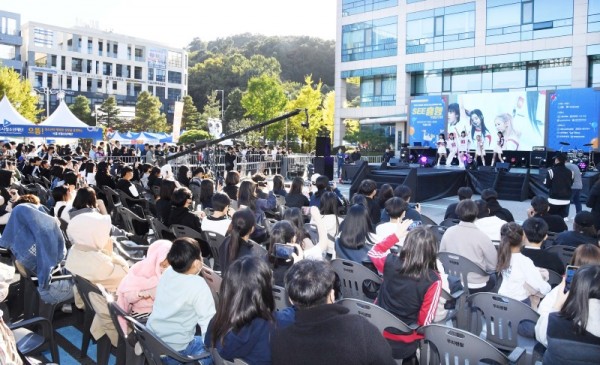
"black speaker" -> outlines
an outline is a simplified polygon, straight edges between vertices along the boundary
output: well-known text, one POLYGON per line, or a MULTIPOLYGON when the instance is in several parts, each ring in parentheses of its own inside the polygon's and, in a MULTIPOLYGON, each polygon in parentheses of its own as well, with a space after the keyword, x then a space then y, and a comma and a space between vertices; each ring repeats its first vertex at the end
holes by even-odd
POLYGON ((496 163, 495 167, 497 171, 504 171, 508 172, 510 170, 511 164, 508 162, 501 162, 503 163, 497 162, 499 163, 496 163))
POLYGON ((315 173, 322 175, 324 175, 328 177, 330 181, 333 180, 334 162, 334 157, 314 157, 314 165, 315 173))
POLYGON ((329 137, 316 137, 316 156, 324 156, 326 157, 331 155, 331 141, 329 137))
POLYGON ((530 167, 546 167, 541 165, 544 165, 541 160, 547 160, 547 151, 532 151, 530 154, 530 167))
POLYGON ((478 169, 480 171, 494 171, 494 167, 492 166, 479 166, 478 169))

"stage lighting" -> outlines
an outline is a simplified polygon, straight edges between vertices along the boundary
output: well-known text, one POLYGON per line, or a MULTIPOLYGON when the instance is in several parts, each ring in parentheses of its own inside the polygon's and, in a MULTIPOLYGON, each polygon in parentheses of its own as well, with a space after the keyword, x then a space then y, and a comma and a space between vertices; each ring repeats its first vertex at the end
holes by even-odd
POLYGON ((585 172, 587 170, 587 166, 586 162, 582 161, 578 163, 578 166, 581 172, 585 172))
POLYGON ((421 164, 426 164, 428 160, 426 156, 421 156, 419 160, 421 164))

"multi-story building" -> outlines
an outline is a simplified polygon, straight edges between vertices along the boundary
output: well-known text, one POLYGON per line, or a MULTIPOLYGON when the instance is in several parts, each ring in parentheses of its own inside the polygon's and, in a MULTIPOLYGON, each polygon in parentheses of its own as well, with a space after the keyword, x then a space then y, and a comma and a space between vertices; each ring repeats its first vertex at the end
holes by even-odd
MULTIPOLYGON (((169 121, 172 121, 174 103, 187 94, 187 86, 188 74, 187 69, 188 57, 185 50, 166 46, 155 42, 87 27, 66 28, 35 22, 29 22, 23 26, 24 45, 21 54, 25 64, 24 73, 35 88, 63 89, 66 95, 65 100, 69 105, 77 95, 83 95, 91 100, 92 108, 99 106, 110 95, 114 95, 119 106, 135 106, 138 94, 145 90, 159 98, 169 121)), ((46 97, 50 96, 50 112, 57 106, 56 95, 47 92, 46 97)))
POLYGON ((394 147, 407 140, 407 116, 411 98, 424 95, 526 91, 538 91, 569 88, 600 87, 600 0, 338 0, 336 56, 336 104, 334 134, 334 145, 341 145, 345 131, 345 121, 349 119, 359 120, 362 128, 371 128, 385 135, 394 147))
POLYGON ((17 72, 21 73, 22 69, 21 54, 20 54, 22 43, 20 18, 19 14, 9 12, 0 10, 0 65, 14 69, 17 72))

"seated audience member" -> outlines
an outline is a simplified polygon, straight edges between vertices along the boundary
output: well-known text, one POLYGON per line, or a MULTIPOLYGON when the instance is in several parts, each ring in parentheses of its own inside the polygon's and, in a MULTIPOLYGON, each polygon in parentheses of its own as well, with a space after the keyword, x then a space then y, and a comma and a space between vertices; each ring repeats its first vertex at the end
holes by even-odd
POLYGON ((268 199, 269 195, 270 194, 264 191, 265 189, 266 191, 268 185, 266 180, 266 176, 262 173, 259 172, 254 174, 251 179, 256 185, 256 196, 261 199, 268 199))
MULTIPOLYGON (((307 249, 312 248, 315 244, 312 239, 309 233, 305 228, 304 221, 304 216, 299 208, 287 208, 284 212, 282 219, 288 221, 293 227, 295 231, 295 237, 296 241, 303 249, 307 249)), ((311 211, 317 212, 318 217, 316 218, 321 220, 318 208, 312 209, 311 206, 311 211)), ((326 230, 324 231, 325 237, 327 237, 326 230)), ((312 220, 313 224, 315 224, 316 220, 312 220)))
MULTIPOLYGON (((410 204, 412 194, 412 190, 408 186, 404 185, 398 185, 394 190, 394 196, 398 197, 404 200, 408 205, 408 207, 405 214, 404 219, 410 219, 414 221, 421 221, 420 206, 419 204, 410 204)), ((380 222, 387 222, 390 218, 384 208, 384 210, 381 213, 381 218, 380 222)))
MULTIPOLYGON (((460 220, 459 224, 448 228, 442 237, 439 251, 453 253, 467 258, 488 273, 493 273, 497 265, 497 251, 489 237, 475 226, 474 222, 478 213, 477 204, 468 198, 458 203, 456 210, 460 220)), ((496 284, 495 275, 484 276, 473 274, 468 277, 468 285, 470 293, 483 292, 490 291, 496 284)))
POLYGON ((559 233, 555 238, 553 245, 562 245, 576 247, 581 244, 585 244, 589 243, 598 245, 598 240, 597 231, 594 225, 594 219, 593 214, 587 211, 582 211, 576 214, 573 224, 573 230, 559 233))
MULTIPOLYGON (((459 200, 459 202, 465 199, 471 199, 473 192, 471 188, 469 187, 462 187, 458 189, 457 193, 459 200)), ((444 219, 459 219, 458 216, 455 211, 458 204, 458 202, 454 202, 456 203, 451 203, 447 208, 444 217, 444 219)))
POLYGON ((499 294, 525 303, 531 305, 530 296, 533 295, 544 296, 551 290, 550 286, 542 276, 539 270, 534 264, 532 260, 522 254, 521 250, 523 242, 523 230, 516 222, 510 222, 502 226, 501 233, 501 240, 498 251, 498 258, 497 271, 502 277, 502 282, 498 291, 499 294))
POLYGON ((133 178, 134 173, 133 172, 133 168, 130 166, 123 166, 121 170, 121 179, 119 179, 116 185, 116 188, 122 191, 132 198, 136 199, 140 197, 139 193, 136 187, 130 182, 133 178))
POLYGON ((68 222, 70 218, 69 215, 69 209, 72 208, 72 198, 73 196, 68 188, 64 186, 57 186, 52 191, 52 195, 55 201, 55 205, 52 209, 52 215, 56 217, 60 218, 68 222), (70 207, 66 206, 70 205, 70 207))
MULTIPOLYGON (((206 338, 210 319, 215 315, 215 304, 210 290, 204 279, 199 274, 203 268, 200 246, 197 241, 190 238, 178 238, 173 243, 167 255, 167 260, 170 265, 163 273, 158 282, 152 312, 148 318, 147 327, 168 345, 184 356, 191 356, 200 355, 208 351, 204 345, 202 336, 195 335, 197 324, 206 338)), ((199 362, 204 365, 212 364, 212 359, 208 357, 199 362)), ((163 363, 172 364, 179 364, 171 358, 166 358, 163 363)))
POLYGON ((172 166, 169 164, 165 164, 160 167, 161 175, 162 179, 165 180, 170 180, 174 181, 174 177, 173 170, 172 166))
POLYGON ((501 219, 507 222, 515 222, 512 213, 507 209, 502 207, 498 201, 498 193, 493 189, 484 189, 481 194, 481 199, 486 201, 488 208, 490 211, 490 215, 496 216, 501 219))
POLYGON ((358 193, 364 195, 367 202, 367 206, 371 220, 373 225, 377 225, 381 218, 381 210, 378 203, 374 199, 377 193, 377 185, 374 180, 367 179, 363 180, 359 186, 358 193))
POLYGON ((361 205, 356 204, 351 206, 340 228, 340 233, 335 242, 335 250, 337 258, 353 261, 360 264, 372 266, 369 257, 367 255, 373 244, 380 240, 374 233, 374 229, 369 216, 367 208, 361 205))
POLYGON ((303 188, 304 180, 300 177, 295 177, 292 181, 291 187, 289 191, 286 196, 286 207, 293 207, 300 208, 309 206, 309 201, 306 195, 303 194, 303 188))
POLYGON ((302 260, 292 266, 285 276, 285 289, 291 301, 297 309, 295 323, 286 328, 276 330, 271 339, 272 365, 303 365, 307 364, 318 365, 340 364, 365 365, 369 364, 390 365, 395 364, 390 347, 376 327, 371 324, 363 316, 350 314, 348 309, 334 302, 334 290, 335 274, 327 262, 308 260, 302 260), (352 333, 352 341, 339 340, 352 333))
POLYGON ((221 286, 220 297, 215 317, 210 322, 205 341, 206 347, 214 347, 224 360, 232 361, 236 358, 240 359, 249 364, 271 364, 270 342, 276 325, 274 311, 275 307, 272 284, 272 273, 268 265, 263 259, 256 257, 244 257, 232 263, 225 276, 221 286))
MULTIPOLYGON (((83 187, 78 190, 72 203, 72 208, 68 213, 68 218, 67 222, 69 222, 77 216, 81 214, 90 214, 96 216, 101 216, 108 217, 108 221, 110 222, 110 216, 101 213, 98 208, 98 201, 94 190, 89 187, 83 187)), ((133 234, 118 228, 111 224, 110 236, 129 236, 133 234)))
POLYGON ((382 237, 387 237, 395 233, 397 229, 398 222, 402 221, 406 212, 408 208, 408 204, 402 199, 398 197, 392 197, 386 201, 385 205, 385 209, 387 214, 390 218, 389 222, 381 223, 376 226, 376 232, 377 236, 382 237))
POLYGON ((257 184, 249 180, 241 182, 238 193, 238 204, 248 207, 255 215, 255 222, 257 226, 251 237, 258 242, 264 242, 268 237, 268 233, 264 225, 264 220, 266 219, 265 212, 275 209, 277 205, 276 197, 274 196, 272 192, 269 192, 268 199, 262 199, 257 196, 257 184))
MULTIPOLYGON (((189 208, 192 203, 192 193, 188 188, 182 187, 174 190, 171 200, 172 208, 168 221, 170 225, 182 225, 190 228, 199 233, 202 233, 200 216, 194 212, 190 211, 189 208)), ((210 256, 210 250, 208 245, 201 243, 202 252, 204 257, 210 256)))
POLYGON ((147 163, 143 163, 139 168, 140 182, 142 185, 144 189, 149 189, 148 184, 148 179, 150 175, 150 172, 153 166, 147 163))
POLYGON ((194 204, 198 205, 202 203, 200 201, 201 195, 201 183, 204 178, 205 172, 203 167, 199 166, 192 171, 192 177, 187 187, 192 191, 194 204))
MULTIPOLYGON (((542 300, 539 304, 537 310, 540 316, 535 328, 536 340, 545 346, 548 345, 547 335, 548 317, 551 313, 556 312, 560 310, 564 301, 564 280, 563 283, 552 289, 542 300)), ((589 265, 600 265, 600 246, 589 244, 577 246, 570 264, 577 267, 581 267, 589 265)))
POLYGON ((169 219, 171 214, 172 208, 172 197, 176 187, 175 181, 163 180, 161 184, 160 191, 160 195, 156 202, 156 207, 157 217, 161 222, 167 226, 171 224, 169 219))
POLYGON ((177 182, 183 187, 189 187, 189 184, 192 178, 188 175, 191 175, 191 171, 187 165, 182 165, 178 167, 177 174, 177 182))
MULTIPOLYGON (((320 199, 319 212, 324 222, 327 229, 327 234, 334 238, 338 235, 340 231, 340 227, 344 219, 339 216, 339 201, 335 193, 331 192, 325 192, 320 199)), ((311 214, 311 222, 314 222, 314 218, 311 214)))
POLYGON ((561 260, 557 254, 540 248, 547 237, 548 227, 547 223, 542 218, 534 217, 524 221, 522 227, 526 238, 525 245, 521 251, 523 255, 531 259, 536 267, 551 270, 561 275, 565 273, 565 268, 561 260))
POLYGON ((327 176, 315 174, 311 178, 311 180, 314 179, 314 187, 318 190, 311 194, 309 205, 312 206, 320 206, 320 202, 321 196, 325 193, 329 191, 334 192, 340 201, 344 201, 344 198, 334 181, 330 186, 330 182, 327 176))
POLYGON ((200 200, 201 208, 204 209, 208 208, 212 208, 212 198, 214 194, 215 190, 214 184, 212 180, 208 179, 202 179, 200 186, 200 200))
POLYGON ((222 192, 228 195, 231 200, 237 200, 238 192, 238 186, 237 186, 240 182, 240 174, 236 171, 228 171, 225 177, 225 186, 223 187, 222 192))
POLYGON ((235 211, 230 207, 231 201, 227 195, 222 193, 217 192, 212 197, 211 203, 213 208, 213 213, 202 220, 202 225, 201 227, 203 231, 209 231, 217 233, 223 236, 226 236, 231 222, 231 217, 235 211))
MULTIPOLYGON (((433 233, 425 227, 417 227, 408 232, 408 228, 413 221, 407 220, 401 223, 396 223, 396 231, 385 239, 374 246, 369 252, 369 257, 379 272, 383 274, 383 283, 377 298, 377 304, 391 313, 407 324, 416 324, 420 327, 427 325, 434 319, 442 286, 442 281, 436 265, 437 249, 436 239, 433 233), (404 240, 404 244, 399 255, 390 254, 390 249, 400 240, 404 240)), ((384 331, 383 335, 389 342, 395 359, 405 359, 414 356, 420 340, 424 337, 415 331, 409 334, 392 331, 384 331)))
POLYGON ((152 190, 154 186, 156 186, 160 187, 162 181, 161 174, 161 169, 158 167, 154 166, 150 171, 150 175, 148 177, 148 190, 152 190))
POLYGON ((58 280, 51 282, 51 274, 60 264, 65 256, 66 250, 64 238, 57 220, 44 212, 41 207, 30 203, 25 203, 15 206, 0 238, 0 247, 9 249, 19 263, 38 277, 38 285, 37 289, 41 298, 44 302, 53 304, 65 301, 73 297, 72 284, 71 280, 58 280))
POLYGON ((287 196, 287 192, 285 189, 283 176, 279 175, 274 175, 273 178, 273 194, 280 196, 285 197, 287 196))
POLYGON ((385 208, 385 202, 391 198, 394 197, 393 190, 392 186, 389 184, 383 184, 378 190, 377 197, 376 195, 376 200, 379 206, 380 210, 385 208))
MULTIPOLYGON (((151 312, 159 280, 162 274, 169 266, 167 255, 172 246, 172 242, 167 240, 157 240, 150 245, 145 258, 132 266, 127 274, 120 283, 117 290, 117 303, 128 314, 135 318, 147 318, 151 312)), ((124 321, 121 325, 126 328, 124 321)))
POLYGON ((494 243, 500 243, 500 230, 503 225, 508 222, 501 219, 496 216, 489 216, 489 210, 487 204, 484 200, 479 200, 475 202, 478 208, 478 216, 474 223, 478 229, 485 233, 494 243))
POLYGON ((264 249, 250 239, 250 237, 255 227, 255 220, 253 212, 248 209, 242 209, 235 212, 232 217, 230 234, 225 239, 219 248, 220 266, 223 273, 225 273, 229 265, 238 258, 246 256, 264 256, 264 249))
POLYGON ((565 287, 564 281, 558 287, 563 289, 560 290, 554 306, 555 311, 542 320, 547 322, 547 348, 544 354, 543 365, 586 364, 597 363, 600 358, 600 265, 589 265, 580 267, 575 274, 567 293, 564 293, 565 287))
POLYGON ((543 219, 547 223, 549 232, 558 233, 569 230, 564 220, 561 216, 553 214, 549 214, 550 206, 546 197, 536 196, 531 199, 531 208, 527 210, 528 217, 537 217, 543 219))
POLYGON ((107 186, 113 189, 116 189, 116 185, 115 181, 112 176, 109 172, 109 163, 102 161, 104 162, 99 162, 97 166, 95 178, 96 184, 98 188, 102 189, 103 186, 107 186))

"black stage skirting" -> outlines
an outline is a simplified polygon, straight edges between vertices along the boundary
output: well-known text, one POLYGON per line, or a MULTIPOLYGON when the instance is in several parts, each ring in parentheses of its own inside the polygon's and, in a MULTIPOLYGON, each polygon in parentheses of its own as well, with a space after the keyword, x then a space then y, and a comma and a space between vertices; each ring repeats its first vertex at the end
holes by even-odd
MULTIPOLYGON (((394 168, 383 170, 377 169, 378 166, 371 165, 366 177, 377 182, 379 186, 386 183, 390 184, 394 187, 400 184, 407 184, 413 191, 413 201, 423 202, 440 199, 445 197, 456 196, 458 188, 465 186, 470 186, 476 194, 480 194, 484 189, 493 188, 499 192, 501 199, 512 200, 521 200, 531 198, 537 195, 547 196, 548 191, 544 184, 546 171, 535 169, 512 169, 508 172, 498 172, 491 170, 467 170, 456 168, 425 168, 421 167, 401 168, 394 168), (525 194, 520 197, 511 198, 509 193, 503 195, 502 191, 511 180, 525 182, 525 194)), ((590 188, 600 176, 600 172, 584 172, 583 177, 583 188, 581 194, 582 203, 586 201, 590 188)))

